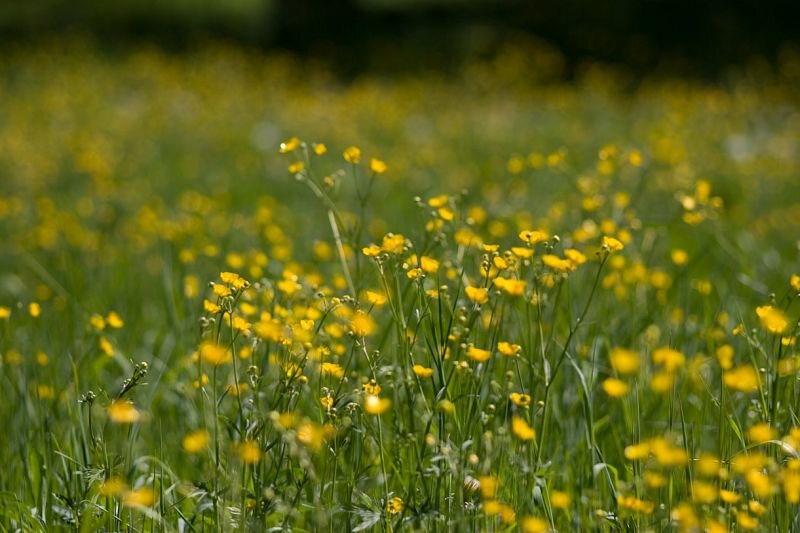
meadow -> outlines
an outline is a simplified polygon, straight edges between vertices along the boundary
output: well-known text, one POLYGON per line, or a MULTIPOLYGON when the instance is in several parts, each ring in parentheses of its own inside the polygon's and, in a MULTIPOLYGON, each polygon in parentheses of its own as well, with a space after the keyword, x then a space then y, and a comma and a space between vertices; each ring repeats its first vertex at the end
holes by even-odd
POLYGON ((192 52, 172 53, 146 46, 108 51, 80 39, 8 48, 0 59, 0 420, 0 530, 7 531, 751 531, 800 531, 800 328, 800 52, 785 50, 774 65, 756 60, 714 83, 665 77, 636 79, 610 65, 586 64, 570 82, 558 81, 563 61, 556 53, 520 44, 445 72, 365 73, 348 80, 315 61, 209 43, 192 52))

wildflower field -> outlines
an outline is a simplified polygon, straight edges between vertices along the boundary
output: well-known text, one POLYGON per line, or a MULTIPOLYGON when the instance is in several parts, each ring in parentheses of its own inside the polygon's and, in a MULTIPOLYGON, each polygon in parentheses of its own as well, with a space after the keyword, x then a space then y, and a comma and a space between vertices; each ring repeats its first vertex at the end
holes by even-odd
POLYGON ((120 52, 73 41, 8 49, 0 60, 0 300, 0 531, 800 531, 800 302, 800 54, 785 52, 773 66, 756 62, 714 83, 663 78, 633 81, 618 69, 587 64, 570 83, 558 81, 559 55, 519 46, 444 73, 364 74, 348 81, 312 61, 212 44, 179 55, 143 46, 120 52))

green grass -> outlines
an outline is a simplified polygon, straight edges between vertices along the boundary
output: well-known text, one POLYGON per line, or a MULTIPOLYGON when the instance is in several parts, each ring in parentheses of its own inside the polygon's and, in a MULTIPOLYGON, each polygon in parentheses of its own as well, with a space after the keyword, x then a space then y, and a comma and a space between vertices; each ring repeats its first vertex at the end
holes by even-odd
POLYGON ((471 64, 454 75, 364 76, 347 84, 313 62, 210 45, 192 54, 170 55, 151 48, 104 54, 85 42, 67 42, 9 51, 0 62, 0 313, 0 416, 7 437, 0 440, 0 528, 11 530, 441 530, 656 530, 710 528, 789 531, 800 527, 797 319, 798 265, 800 142, 796 58, 774 72, 755 66, 716 86, 661 78, 630 84, 614 70, 591 64, 573 84, 530 82, 552 58, 521 47, 507 50, 491 61, 471 64))

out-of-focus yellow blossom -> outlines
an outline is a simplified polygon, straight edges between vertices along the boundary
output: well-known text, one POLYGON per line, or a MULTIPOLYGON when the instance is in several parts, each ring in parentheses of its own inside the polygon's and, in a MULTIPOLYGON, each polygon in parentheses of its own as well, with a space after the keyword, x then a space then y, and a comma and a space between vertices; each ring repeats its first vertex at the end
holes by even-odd
POLYGON ((471 359, 476 362, 484 362, 488 360, 491 355, 491 351, 470 346, 467 350, 467 356, 471 359))
POLYGON ((391 400, 383 398, 373 394, 367 394, 364 398, 363 407, 364 405, 364 410, 367 414, 375 416, 385 413, 391 407, 391 400))
POLYGON ((107 411, 110 420, 116 423, 127 424, 138 422, 141 418, 141 414, 135 407, 132 402, 125 400, 115 400, 108 406, 107 411))
POLYGON ((370 160, 370 170, 376 174, 383 174, 388 168, 387 164, 384 161, 374 158, 370 160))
POLYGON ((433 368, 424 367, 423 365, 415 364, 412 369, 415 375, 421 378, 427 378, 433 375, 433 368))
POLYGON ((403 501, 399 496, 391 497, 387 503, 386 509, 389 514, 399 514, 404 510, 405 506, 403 501))
POLYGON ((500 341, 498 344, 498 350, 502 355, 510 357, 515 357, 519 355, 522 349, 522 348, 519 344, 515 344, 504 341, 500 341))
POLYGON ((723 380, 725 385, 729 388, 743 392, 754 392, 758 391, 760 382, 758 373, 752 365, 742 365, 727 371, 723 374, 723 380))
POLYGON ((608 378, 602 382, 602 388, 607 395, 614 398, 619 398, 625 396, 629 390, 629 386, 623 381, 616 378, 608 378))
POLYGON ((236 451, 242 461, 246 464, 255 464, 259 462, 261 458, 262 452, 257 443, 251 440, 246 440, 236 445, 236 451))
POLYGON ((182 440, 182 446, 185 451, 192 454, 201 452, 206 448, 209 441, 209 432, 205 429, 198 429, 185 435, 182 440))
POLYGON ((515 415, 512 419, 512 431, 515 436, 521 440, 526 441, 534 440, 536 434, 535 430, 522 418, 515 415))
POLYGON ((638 353, 632 350, 619 347, 616 347, 612 349, 609 357, 611 365, 615 372, 622 374, 634 374, 638 372, 640 365, 640 357, 638 353))
POLYGON ((473 302, 480 305, 486 303, 488 300, 488 290, 485 288, 480 288, 468 286, 465 288, 465 292, 468 298, 473 302))
POLYGON ((618 252, 624 250, 624 244, 617 239, 613 237, 608 236, 604 236, 602 242, 602 247, 611 252, 618 252))
POLYGON ((359 164, 361 157, 361 151, 358 147, 354 146, 350 146, 344 150, 343 155, 344 159, 349 163, 354 164, 359 164))
POLYGON ((518 406, 525 407, 531 404, 531 398, 529 394, 513 392, 509 396, 512 402, 518 406))
POLYGON ((782 310, 770 305, 756 307, 756 312, 760 320, 762 327, 772 334, 778 335, 784 333, 789 326, 789 321, 786 315, 782 310))

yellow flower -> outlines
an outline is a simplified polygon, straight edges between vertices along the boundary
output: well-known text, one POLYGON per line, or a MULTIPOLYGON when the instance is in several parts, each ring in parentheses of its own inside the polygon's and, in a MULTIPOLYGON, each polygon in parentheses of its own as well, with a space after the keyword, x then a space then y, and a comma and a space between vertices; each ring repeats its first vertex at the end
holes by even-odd
POLYGON ((413 367, 414 374, 421 378, 426 378, 431 377, 433 373, 433 369, 417 364, 416 363, 413 367))
POLYGON ((370 244, 369 246, 362 248, 362 252, 365 256, 370 257, 376 257, 381 254, 383 250, 378 245, 374 244, 370 244))
POLYGON ((298 425, 296 435, 297 441, 315 451, 320 451, 326 437, 329 433, 329 427, 320 425, 310 421, 306 421, 298 425))
POLYGON ((55 396, 55 392, 52 386, 46 385, 38 385, 36 388, 36 394, 39 399, 44 400, 52 400, 55 396))
POLYGON ((197 296, 198 292, 199 280, 195 275, 189 275, 184 277, 183 286, 184 295, 188 298, 193 298, 197 296))
POLYGON ((238 454, 244 463, 249 464, 255 464, 259 462, 261 458, 261 450, 257 443, 251 440, 247 440, 240 443, 236 448, 238 454))
POLYGON ((127 485, 124 480, 117 478, 106 479, 100 486, 99 489, 100 494, 107 496, 117 496, 127 491, 127 485))
POLYGON ((547 521, 541 518, 532 516, 527 516, 522 519, 520 523, 520 528, 523 533, 545 533, 549 531, 549 525, 547 521))
POLYGON ((650 501, 640 499, 633 496, 626 496, 620 495, 618 498, 618 505, 622 507, 638 513, 647 514, 651 514, 655 508, 655 504, 650 501))
POLYGON ((504 270, 510 267, 506 260, 499 256, 495 256, 492 260, 492 264, 499 270, 504 270))
POLYGON ((301 142, 299 138, 293 137, 280 144, 280 153, 288 153, 293 151, 300 146, 301 142))
POLYGON ((203 303, 204 311, 209 314, 216 314, 221 311, 221 307, 218 305, 206 299, 205 299, 203 303))
POLYGON ((356 336, 363 337, 373 334, 377 330, 377 325, 372 317, 360 310, 356 312, 351 320, 351 329, 356 336))
POLYGON ((523 230, 518 235, 520 239, 530 245, 534 245, 540 242, 547 240, 549 237, 546 233, 538 230, 523 230))
POLYGON ((755 368, 751 365, 742 365, 725 372, 723 376, 724 383, 727 387, 744 392, 754 392, 759 390, 759 375, 755 368))
POLYGON ((737 503, 741 499, 740 495, 739 495, 732 491, 721 489, 720 492, 720 497, 725 503, 732 504, 737 503))
POLYGON ((794 504, 800 503, 800 472, 792 470, 783 471, 783 492, 787 503, 794 504))
POLYGON ((667 480, 664 476, 657 472, 646 470, 642 476, 646 486, 650 488, 657 489, 666 486, 667 480))
POLYGON ((719 474, 720 462, 718 458, 713 454, 704 452, 695 460, 695 468, 700 475, 711 477, 717 476, 719 474))
POLYGON ((220 272, 220 280, 224 283, 233 287, 234 289, 239 290, 248 286, 249 282, 236 273, 230 272, 220 272))
POLYGON ((767 507, 759 501, 755 500, 750 500, 748 503, 748 509, 753 513, 757 515, 762 515, 767 512, 767 507))
POLYGON ((141 416, 140 412, 135 407, 132 402, 124 400, 115 400, 108 406, 107 411, 109 418, 116 423, 134 423, 140 420, 141 416))
POLYGON ((362 391, 366 393, 366 394, 377 395, 382 391, 382 387, 373 380, 370 381, 370 382, 362 384, 362 391))
POLYGON ((455 214, 451 208, 445 206, 438 209, 437 212, 440 218, 445 221, 453 221, 455 214))
POLYGON ((629 390, 629 386, 623 381, 616 378, 609 378, 603 381, 602 386, 606 394, 614 398, 618 398, 626 395, 629 390))
POLYGON ((794 274, 790 276, 790 285, 795 292, 800 293, 800 275, 794 274))
POLYGON ((512 431, 516 437, 524 441, 528 441, 534 439, 536 435, 535 430, 523 419, 515 415, 512 419, 512 431))
POLYGON ((336 363, 324 362, 321 366, 321 370, 324 375, 328 375, 333 376, 340 379, 344 376, 344 370, 342 366, 336 363))
POLYGON ((152 506, 156 499, 155 491, 151 488, 147 487, 140 488, 125 492, 123 495, 122 501, 123 505, 130 507, 148 507, 152 506))
POLYGON ((438 208, 442 207, 448 203, 449 197, 445 194, 437 196, 430 198, 427 202, 429 206, 434 208, 438 208))
POLYGON ((688 260, 688 254, 685 250, 681 249, 673 249, 671 252, 671 259, 674 264, 678 266, 682 266, 687 264, 688 260))
POLYGON ((412 280, 417 279, 422 275, 422 270, 419 268, 413 268, 406 273, 407 277, 412 280))
POLYGON ((366 293, 366 298, 368 303, 375 306, 381 306, 385 304, 387 300, 387 296, 385 294, 373 291, 368 290, 366 293))
POLYGON ((482 476, 478 479, 480 491, 483 498, 493 498, 497 488, 498 484, 497 478, 488 475, 486 476, 482 476))
POLYGON ((107 356, 112 357, 114 352, 112 344, 106 338, 101 336, 98 341, 101 352, 107 356))
POLYGON ((622 242, 615 238, 607 236, 604 236, 602 242, 602 246, 610 252, 618 252, 623 250, 624 246, 622 242))
POLYGON ((443 413, 452 414, 455 410, 455 404, 451 401, 447 399, 443 399, 437 404, 437 408, 443 413))
POLYGON ((586 262, 587 260, 586 256, 581 252, 573 248, 564 250, 564 255, 572 262, 574 266, 580 265, 586 262))
POLYGON ((199 348, 199 357, 205 362, 215 366, 223 364, 231 360, 232 356, 230 350, 225 347, 210 341, 204 341, 199 348))
POLYGON ((506 278, 496 278, 492 281, 498 288, 507 294, 513 296, 518 296, 523 294, 527 285, 527 282, 523 280, 510 279, 506 278))
POLYGON ((651 449, 650 443, 647 441, 643 441, 639 443, 627 446, 624 450, 624 455, 626 459, 632 461, 637 460, 641 460, 645 459, 649 456, 651 449))
POLYGON ((432 258, 423 255, 420 259, 420 265, 423 271, 427 273, 435 273, 439 268, 439 262, 432 258))
POLYGON ((736 518, 738 526, 745 530, 753 530, 758 528, 759 524, 758 519, 744 512, 740 512, 736 514, 736 518))
POLYGON ((756 312, 761 322, 761 325, 769 332, 773 334, 781 334, 789 327, 789 320, 783 311, 770 305, 765 306, 760 306, 756 308, 756 312))
POLYGON ((99 314, 95 313, 90 316, 89 320, 90 326, 99 331, 103 330, 106 326, 106 322, 104 318, 99 314))
POLYGON ((395 496, 390 499, 387 503, 386 509, 389 514, 397 514, 401 513, 404 509, 404 504, 403 500, 399 497, 395 496))
POLYGON ((350 146, 344 150, 343 155, 344 159, 348 162, 354 164, 359 164, 361 156, 361 152, 359 148, 355 146, 350 146))
POLYGON ((528 259, 532 257, 534 253, 534 249, 523 247, 511 247, 511 252, 516 256, 521 259, 528 259))
POLYGON ((513 357, 518 356, 521 351, 522 347, 518 344, 514 344, 504 341, 500 341, 498 344, 498 351, 502 354, 506 356, 513 357))
POLYGON ((515 392, 510 394, 510 398, 512 402, 518 406, 525 407, 531 404, 531 396, 528 394, 515 392))
POLYGON ((378 159, 372 158, 370 161, 370 170, 376 174, 383 174, 388 168, 387 164, 383 161, 378 159))
POLYGON ((381 247, 384 252, 395 254, 399 254, 403 253, 406 244, 404 235, 398 234, 388 234, 383 237, 381 247))
POLYGON ((40 316, 41 312, 41 305, 35 302, 31 302, 28 307, 28 310, 31 317, 36 318, 40 316))
POLYGON ((565 509, 569 507, 571 503, 571 496, 567 492, 561 491, 556 490, 551 493, 550 500, 552 507, 558 509, 565 509))
POLYGON ((775 488, 771 480, 768 475, 756 469, 752 469, 745 473, 746 482, 755 495, 760 498, 767 498, 771 496, 775 488))
POLYGON ((734 350, 732 346, 728 344, 726 344, 719 347, 716 351, 716 356, 721 368, 724 370, 727 370, 731 368, 734 354, 734 350))
POLYGON ((7 319, 10 317, 11 313, 11 309, 8 307, 4 306, 0 306, 0 319, 7 319))
POLYGON ((296 174, 300 172, 304 169, 304 163, 300 161, 292 163, 288 168, 288 171, 293 174, 296 174))
POLYGON ((515 518, 515 512, 509 505, 493 500, 485 502, 483 505, 484 511, 488 516, 492 516, 499 515, 502 521, 507 524, 512 523, 515 518))
POLYGON ((322 407, 326 409, 330 409, 333 407, 334 403, 334 399, 329 393, 328 395, 320 397, 320 402, 322 407))
POLYGON ((655 392, 663 394, 668 392, 674 383, 675 381, 675 376, 672 372, 663 371, 655 373, 652 377, 650 384, 651 389, 655 392))
POLYGON ((673 372, 685 364, 685 355, 678 351, 668 347, 662 347, 657 349, 653 352, 652 357, 654 363, 663 365, 668 372, 673 372))
POLYGON ((124 326, 124 322, 119 315, 115 311, 111 311, 106 318, 106 323, 111 327, 116 329, 120 329, 124 326))
POLYGON ((363 406, 366 413, 373 416, 380 415, 387 411, 391 405, 391 400, 382 398, 373 394, 367 394, 364 399, 363 406))
POLYGON ((212 289, 215 295, 221 298, 223 298, 231 295, 232 291, 228 286, 220 284, 215 283, 212 285, 212 289))
POLYGON ((748 439, 753 443, 762 443, 768 441, 777 439, 778 435, 776 430, 771 427, 768 423, 760 423, 750 427, 747 433, 748 439))
POLYGON ((717 487, 713 484, 702 481, 694 481, 692 484, 692 497, 693 501, 704 504, 709 504, 715 502, 718 496, 717 487))
POLYGON ((547 254, 542 257, 542 261, 544 265, 554 270, 561 272, 567 272, 571 271, 575 269, 574 263, 570 260, 559 258, 557 255, 547 254))
POLYGON ((209 439, 209 432, 205 429, 199 429, 185 435, 182 441, 182 448, 188 453, 197 453, 203 451, 207 446, 209 439))
POLYGON ((471 345, 467 350, 467 356, 471 359, 476 362, 484 362, 488 360, 491 355, 491 351, 477 348, 471 345))
POLYGON ((632 350, 619 347, 616 347, 611 350, 610 357, 610 363, 615 372, 622 374, 634 374, 638 372, 640 365, 640 358, 638 353, 632 350))
POLYGON ((464 289, 467 296, 472 302, 480 305, 486 303, 488 300, 488 290, 485 288, 480 288, 468 286, 464 289))

